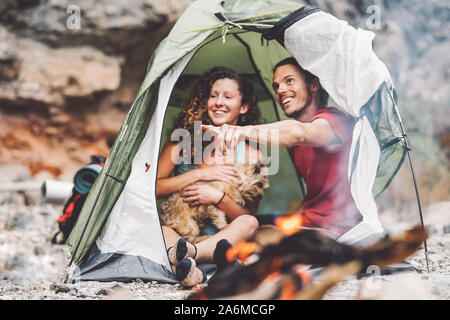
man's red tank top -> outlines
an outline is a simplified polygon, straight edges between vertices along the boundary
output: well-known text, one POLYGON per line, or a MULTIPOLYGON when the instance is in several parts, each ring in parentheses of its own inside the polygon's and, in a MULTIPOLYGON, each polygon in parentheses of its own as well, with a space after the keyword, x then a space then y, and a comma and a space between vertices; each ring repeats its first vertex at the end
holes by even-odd
POLYGON ((326 120, 340 139, 340 143, 318 148, 306 146, 296 146, 291 148, 295 166, 300 175, 304 178, 307 188, 307 197, 299 210, 303 218, 302 222, 303 226, 324 228, 340 235, 344 233, 361 221, 362 217, 355 205, 350 190, 350 185, 348 179, 348 165, 354 121, 351 117, 333 107, 319 109, 310 122, 320 118, 326 120))

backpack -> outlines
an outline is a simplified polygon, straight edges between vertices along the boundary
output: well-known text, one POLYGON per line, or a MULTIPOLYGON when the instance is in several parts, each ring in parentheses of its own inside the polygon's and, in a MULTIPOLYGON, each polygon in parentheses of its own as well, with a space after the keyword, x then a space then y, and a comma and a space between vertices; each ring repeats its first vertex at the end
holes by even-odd
POLYGON ((81 172, 87 168, 91 168, 93 164, 97 164, 103 168, 106 158, 99 155, 91 155, 91 162, 76 172, 74 180, 74 187, 71 195, 64 205, 62 214, 57 221, 59 229, 54 235, 51 240, 51 244, 64 244, 69 236, 74 226, 83 206, 85 201, 94 182, 96 176, 90 175, 88 181, 82 181, 83 183, 82 189, 77 185, 77 181, 80 181, 79 176, 81 172))

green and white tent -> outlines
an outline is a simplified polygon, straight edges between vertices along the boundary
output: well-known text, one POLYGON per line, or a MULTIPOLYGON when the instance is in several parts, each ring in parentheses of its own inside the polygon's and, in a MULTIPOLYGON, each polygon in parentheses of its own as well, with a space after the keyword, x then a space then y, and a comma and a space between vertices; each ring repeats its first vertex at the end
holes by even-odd
MULTIPOLYGON (((158 215, 158 203, 155 193, 158 157, 170 127, 170 118, 184 106, 193 81, 204 72, 215 66, 227 66, 251 79, 256 88, 263 122, 273 122, 284 118, 284 114, 275 101, 272 88, 272 71, 275 64, 288 56, 294 56, 302 67, 319 77, 322 85, 330 95, 330 103, 356 119, 348 171, 348 175, 354 200, 363 217, 362 222, 337 240, 353 244, 384 234, 374 198, 386 188, 405 158, 400 120, 396 104, 396 94, 387 68, 372 50, 373 32, 357 29, 325 12, 305 6, 298 2, 283 0, 198 0, 189 6, 168 35, 155 50, 147 69, 147 73, 102 170, 90 192, 76 224, 67 242, 73 259, 66 275, 71 280, 125 281, 138 278, 172 283, 177 282, 170 268, 158 215), (270 32, 279 21, 285 21, 284 29, 278 32, 285 41, 266 40, 261 36, 270 32)), ((270 177, 271 186, 261 202, 258 214, 287 212, 291 204, 302 200, 303 190, 286 150, 280 149, 280 166, 278 174, 270 177)))

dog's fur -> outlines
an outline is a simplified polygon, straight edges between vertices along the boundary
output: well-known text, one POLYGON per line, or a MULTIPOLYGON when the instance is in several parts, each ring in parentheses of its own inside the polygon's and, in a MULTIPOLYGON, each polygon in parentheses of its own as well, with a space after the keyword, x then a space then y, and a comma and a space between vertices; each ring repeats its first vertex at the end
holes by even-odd
MULTIPOLYGON (((226 214, 214 205, 201 205, 190 208, 189 203, 184 202, 180 192, 176 192, 169 197, 168 200, 161 204, 162 211, 160 217, 163 225, 170 227, 182 236, 192 243, 197 243, 209 237, 208 235, 201 235, 201 230, 205 225, 206 220, 210 219, 219 229, 225 228, 228 224, 226 214)), ((260 200, 264 193, 264 189, 268 188, 269 184, 267 176, 267 168, 261 161, 256 164, 238 163, 229 166, 234 166, 239 175, 238 180, 234 183, 230 184, 222 181, 212 181, 210 182, 200 181, 193 184, 209 184, 224 192, 237 203, 242 204, 246 201, 251 201, 260 200)))

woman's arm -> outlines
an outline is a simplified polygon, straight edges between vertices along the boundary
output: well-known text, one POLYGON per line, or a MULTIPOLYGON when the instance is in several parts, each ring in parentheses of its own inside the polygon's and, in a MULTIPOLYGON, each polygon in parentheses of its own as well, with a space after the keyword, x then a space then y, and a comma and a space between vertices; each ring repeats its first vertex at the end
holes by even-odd
POLYGON ((168 196, 181 190, 191 184, 201 180, 206 181, 221 180, 231 184, 236 180, 237 174, 233 168, 225 165, 220 165, 210 166, 203 168, 194 169, 180 175, 169 177, 175 167, 175 163, 179 154, 178 146, 172 144, 168 144, 161 153, 158 165, 158 169, 156 191, 157 198, 168 196))
POLYGON ((259 201, 247 201, 244 206, 242 206, 238 204, 228 196, 226 194, 224 198, 218 206, 218 208, 225 212, 230 219, 231 220, 233 220, 239 216, 245 214, 252 215, 256 215, 259 204, 259 201))
MULTIPOLYGON (((247 201, 244 207, 235 202, 232 198, 227 195, 224 195, 223 192, 209 185, 196 185, 194 186, 190 186, 184 189, 181 195, 184 197, 186 202, 190 202, 190 206, 215 204, 221 210, 226 213, 227 217, 231 220, 233 220, 239 216, 245 214, 256 215, 259 203, 259 201, 247 201)), ((246 159, 253 159, 262 160, 263 158, 262 153, 258 150, 252 148, 246 144, 246 159)))
POLYGON ((158 166, 157 180, 156 189, 156 197, 158 198, 168 196, 180 190, 188 185, 200 180, 200 175, 198 170, 192 170, 180 175, 171 177, 170 176, 175 167, 175 162, 172 160, 176 160, 178 149, 177 145, 171 144, 167 144, 164 149, 160 156, 158 166))
POLYGON ((225 195, 223 199, 217 206, 219 209, 226 213, 227 217, 231 220, 233 220, 239 216, 245 214, 255 215, 256 211, 252 212, 248 206, 247 202, 245 207, 242 206, 237 203, 227 195, 225 195))
MULTIPOLYGON (((230 219, 233 220, 239 216, 245 214, 256 215, 258 208, 259 204, 259 200, 251 201, 246 201, 245 206, 242 206, 238 204, 229 197, 225 196, 224 198, 218 206, 221 210, 225 212, 230 219)), ((246 161, 251 161, 249 160, 257 159, 257 161, 263 161, 263 157, 262 152, 252 147, 245 143, 245 157, 246 161)))

